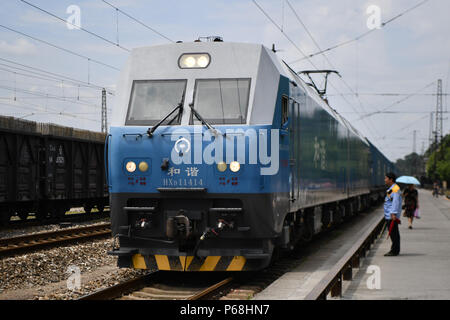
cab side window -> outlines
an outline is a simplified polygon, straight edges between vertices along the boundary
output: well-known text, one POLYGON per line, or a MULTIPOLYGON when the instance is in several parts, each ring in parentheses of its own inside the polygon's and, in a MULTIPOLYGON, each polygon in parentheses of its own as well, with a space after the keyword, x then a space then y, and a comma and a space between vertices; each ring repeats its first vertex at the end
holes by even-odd
POLYGON ((288 120, 288 110, 289 98, 286 96, 282 96, 281 107, 281 113, 282 111, 281 120, 281 125, 284 125, 288 120))

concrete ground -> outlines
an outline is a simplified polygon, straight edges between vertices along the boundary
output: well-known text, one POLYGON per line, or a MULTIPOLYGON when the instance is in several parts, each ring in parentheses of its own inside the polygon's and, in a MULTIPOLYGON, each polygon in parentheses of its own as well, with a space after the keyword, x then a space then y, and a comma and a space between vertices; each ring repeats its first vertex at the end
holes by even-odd
POLYGON ((386 240, 387 234, 380 238, 362 264, 354 279, 343 292, 343 299, 450 299, 450 201, 442 196, 437 199, 432 197, 431 192, 424 190, 419 190, 419 202, 422 219, 413 221, 413 230, 408 229, 408 223, 407 218, 402 217, 402 223, 400 227, 401 245, 400 255, 395 257, 384 257, 385 253, 389 251, 391 243, 390 239, 386 240), (379 268, 381 278, 379 290, 375 287, 374 273, 366 273, 370 265, 372 270, 379 268))
MULTIPOLYGON (((419 190, 419 201, 422 218, 414 220, 413 229, 409 230, 407 218, 402 217, 402 223, 400 227, 401 243, 401 254, 396 257, 383 257, 390 250, 391 242, 386 233, 376 241, 366 258, 362 260, 361 267, 353 270, 354 276, 353 281, 343 281, 343 299, 450 299, 450 201, 442 196, 435 200, 427 190, 419 190)), ((382 207, 369 214, 361 214, 352 221, 318 240, 311 243, 300 258, 301 264, 290 272, 285 274, 256 296, 256 300, 302 300, 309 292, 327 273, 374 220, 383 215, 382 207)))
POLYGON ((255 296, 256 300, 302 300, 351 247, 357 239, 361 237, 369 225, 383 216, 383 209, 380 207, 368 213, 361 213, 339 226, 334 230, 321 236, 313 241, 300 251, 299 265, 289 272, 285 274, 274 282, 264 290, 255 296))

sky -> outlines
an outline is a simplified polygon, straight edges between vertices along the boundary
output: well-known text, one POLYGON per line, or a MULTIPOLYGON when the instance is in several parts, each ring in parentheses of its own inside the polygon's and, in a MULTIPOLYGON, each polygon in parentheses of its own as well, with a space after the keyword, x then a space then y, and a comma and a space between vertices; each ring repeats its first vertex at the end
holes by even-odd
MULTIPOLYGON (((368 22, 373 22, 374 11, 366 12, 371 5, 379 8, 380 22, 386 22, 424 0, 257 0, 198 0, 184 1, 106 0, 121 12, 100 0, 79 1, 3 0, 0 4, 0 114, 41 122, 50 122, 62 125, 97 131, 101 130, 101 88, 106 87, 108 114, 114 107, 114 94, 119 73, 132 48, 181 41, 188 42, 204 36, 217 35, 230 42, 260 43, 268 47, 276 46, 278 56, 291 65, 294 70, 331 69, 339 71, 341 77, 330 75, 327 95, 330 105, 351 122, 353 126, 377 146, 392 162, 412 152, 414 148, 413 137, 416 130, 415 152, 420 153, 429 146, 430 113, 436 110, 438 79, 442 79, 444 111, 448 111, 448 100, 450 69, 450 22, 448 18, 450 0, 430 0, 358 40, 308 59, 298 60, 318 51, 355 38, 369 31, 368 22), (75 13, 69 10, 74 5, 78 7, 81 27, 89 32, 72 28, 64 22, 75 13)), ((450 133, 449 113, 444 113, 443 134, 450 133)))

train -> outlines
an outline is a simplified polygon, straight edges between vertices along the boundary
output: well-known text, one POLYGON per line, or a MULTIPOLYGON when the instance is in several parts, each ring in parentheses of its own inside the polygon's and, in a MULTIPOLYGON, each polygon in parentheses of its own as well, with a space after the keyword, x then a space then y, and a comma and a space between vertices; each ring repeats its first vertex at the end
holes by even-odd
POLYGON ((105 144, 105 159, 111 210, 111 220, 114 245, 109 254, 116 256, 119 267, 128 268, 191 272, 198 271, 248 271, 265 269, 279 252, 293 249, 297 242, 311 240, 314 235, 330 228, 384 198, 385 190, 384 175, 396 168, 379 150, 338 113, 308 84, 272 50, 260 44, 226 42, 214 41, 181 42, 133 49, 120 75, 110 131, 105 144))
POLYGON ((33 214, 38 221, 44 221, 49 218, 57 221, 63 217, 70 208, 77 207, 83 207, 86 213, 90 213, 94 207, 101 213, 109 202, 104 166, 104 149, 105 133, 83 130, 46 123, 42 123, 11 117, 0 116, 0 225, 8 225, 12 216, 18 216, 22 220, 26 220, 33 214))

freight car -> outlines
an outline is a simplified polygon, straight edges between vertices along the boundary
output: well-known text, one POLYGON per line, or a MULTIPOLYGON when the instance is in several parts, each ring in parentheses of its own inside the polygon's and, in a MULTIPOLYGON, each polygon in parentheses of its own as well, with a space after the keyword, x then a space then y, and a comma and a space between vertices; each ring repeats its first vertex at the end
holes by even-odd
POLYGON ((114 116, 106 149, 108 182, 110 190, 112 230, 118 244, 109 254, 118 256, 118 266, 131 268, 190 271, 229 271, 256 270, 266 267, 278 249, 290 250, 298 241, 308 241, 316 234, 362 210, 381 197, 384 191, 384 175, 392 165, 389 161, 271 50, 259 44, 212 42, 194 42, 134 49, 121 75, 114 116))
POLYGON ((0 222, 4 224, 10 221, 11 216, 18 215, 22 220, 27 219, 29 214, 34 213, 37 219, 41 220, 49 217, 58 218, 64 215, 66 211, 72 207, 84 207, 86 212, 90 212, 94 206, 101 212, 108 203, 108 194, 105 180, 103 151, 105 135, 101 133, 82 130, 50 124, 39 123, 10 117, 0 116, 0 222))

